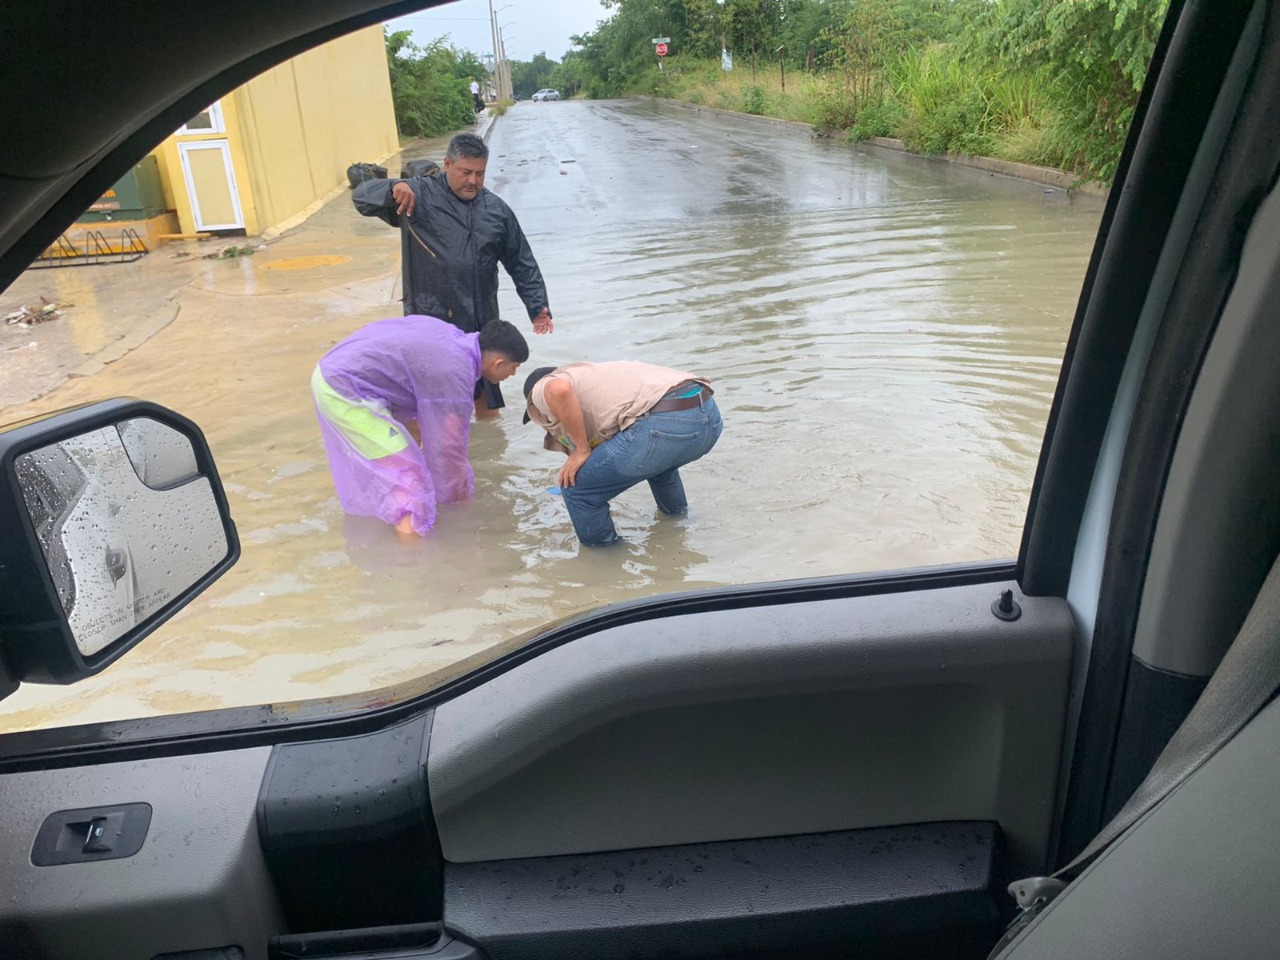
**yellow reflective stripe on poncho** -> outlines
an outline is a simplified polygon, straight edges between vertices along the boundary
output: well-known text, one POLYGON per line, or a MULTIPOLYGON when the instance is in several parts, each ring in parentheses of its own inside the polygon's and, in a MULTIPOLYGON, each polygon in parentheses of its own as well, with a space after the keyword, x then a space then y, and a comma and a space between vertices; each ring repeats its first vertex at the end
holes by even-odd
POLYGON ((367 459, 374 460, 400 453, 409 445, 404 433, 391 424, 390 419, 378 415, 371 407, 349 400, 338 393, 326 382, 317 365, 311 381, 313 396, 321 415, 340 432, 359 454, 367 459))

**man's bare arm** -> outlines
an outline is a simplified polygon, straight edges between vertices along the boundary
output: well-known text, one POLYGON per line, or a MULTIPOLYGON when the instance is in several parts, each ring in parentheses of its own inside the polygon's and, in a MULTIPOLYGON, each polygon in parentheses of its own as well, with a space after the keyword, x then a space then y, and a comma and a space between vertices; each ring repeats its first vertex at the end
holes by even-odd
POLYGON ((571 383, 566 379, 555 378, 547 380, 544 390, 544 399, 552 415, 558 420, 574 446, 559 474, 561 487, 573 486, 579 469, 590 457, 591 449, 579 400, 571 383))

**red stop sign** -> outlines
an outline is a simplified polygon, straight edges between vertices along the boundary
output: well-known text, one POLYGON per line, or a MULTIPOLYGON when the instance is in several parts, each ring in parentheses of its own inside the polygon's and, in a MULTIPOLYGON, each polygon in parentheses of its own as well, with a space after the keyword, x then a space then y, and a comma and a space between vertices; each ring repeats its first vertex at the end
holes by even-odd
POLYGON ((658 43, 656 46, 656 54, 660 57, 665 57, 668 52, 668 45, 665 43, 658 43))

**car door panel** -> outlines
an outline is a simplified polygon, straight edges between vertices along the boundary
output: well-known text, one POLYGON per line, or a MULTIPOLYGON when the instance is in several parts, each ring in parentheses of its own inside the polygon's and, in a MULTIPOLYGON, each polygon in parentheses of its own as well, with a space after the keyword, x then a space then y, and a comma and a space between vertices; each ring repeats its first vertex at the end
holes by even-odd
POLYGON ((1070 667, 1072 619, 1060 598, 1021 598, 1021 619, 1003 623, 991 611, 1001 585, 983 584, 936 590, 700 613, 624 625, 584 636, 506 671, 437 707, 428 756, 428 779, 444 858, 455 863, 549 856, 956 820, 995 820, 1007 834, 1013 869, 1038 869, 1046 857, 1070 667))
POLYGON ((269 867, 275 879, 290 930, 311 932, 439 921, 441 914, 441 861, 424 775, 424 761, 434 711, 429 709, 408 720, 370 734, 275 746, 263 780, 258 810, 260 835, 269 867))
POLYGON ((591 855, 446 865, 445 925, 449 931, 479 946, 490 960, 531 960, 537 958, 604 960, 639 957, 753 956, 949 958, 979 955, 998 935, 1003 904, 999 873, 1000 831, 994 823, 920 824, 871 830, 680 846, 591 855))
MULTIPOLYGON (((488 926, 482 918, 503 912, 490 887, 550 880, 574 870, 615 871, 620 851, 656 846, 656 861, 696 860, 686 876, 722 888, 727 896, 671 915, 640 878, 646 863, 629 868, 643 902, 628 911, 636 929, 701 930, 700 951, 755 935, 767 915, 775 938, 804 927, 815 945, 837 928, 934 936, 938 909, 955 921, 944 940, 985 936, 997 909, 993 883, 1009 874, 1002 835, 1017 838, 1016 867, 1044 858, 1069 668, 1071 621, 1061 600, 1020 598, 1020 619, 1004 623, 990 609, 1003 582, 918 591, 682 614, 609 627, 543 650, 442 703, 375 733, 232 751, 13 773, 0 778, 0 792, 28 812, 3 824, 5 873, 13 895, 0 904, 0 923, 25 930, 35 958, 138 956, 239 944, 253 958, 274 933, 366 928, 438 920, 479 941, 518 942, 513 926, 488 926), (135 859, 51 868, 33 868, 25 859, 42 819, 57 809, 142 801, 153 806, 153 829, 135 859), (808 912, 788 876, 802 873, 823 893, 808 912), (773 888, 742 898, 762 872, 781 878, 773 888), (107 933, 112 949, 96 955, 86 946, 107 933)), ((599 901, 562 903, 569 929, 591 930, 599 901)), ((602 950, 602 941, 583 934, 582 950, 602 950)))
POLYGON ((239 945, 250 960, 265 960, 267 937, 284 930, 284 920, 258 838, 255 806, 271 750, 262 748, 0 775, 6 814, 0 818, 0 955, 9 960, 56 960, 79 957, 97 960, 136 960, 174 952, 239 945), (142 802, 152 807, 151 822, 140 851, 130 858, 37 867, 29 860, 33 842, 45 818, 60 810, 103 807, 142 802))

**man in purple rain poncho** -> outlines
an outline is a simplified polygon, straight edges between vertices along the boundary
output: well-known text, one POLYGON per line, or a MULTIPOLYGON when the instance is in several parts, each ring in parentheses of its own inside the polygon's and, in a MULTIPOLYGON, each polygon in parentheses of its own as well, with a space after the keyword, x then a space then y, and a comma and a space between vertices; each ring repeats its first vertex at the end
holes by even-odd
POLYGON ((465 333, 450 323, 431 317, 410 315, 373 322, 346 337, 321 358, 310 382, 335 487, 344 512, 379 518, 405 535, 425 535, 435 523, 437 504, 465 499, 474 493, 474 476, 466 453, 476 382, 496 384, 513 375, 530 353, 525 339, 512 324, 499 320, 489 322, 477 333, 465 333))

